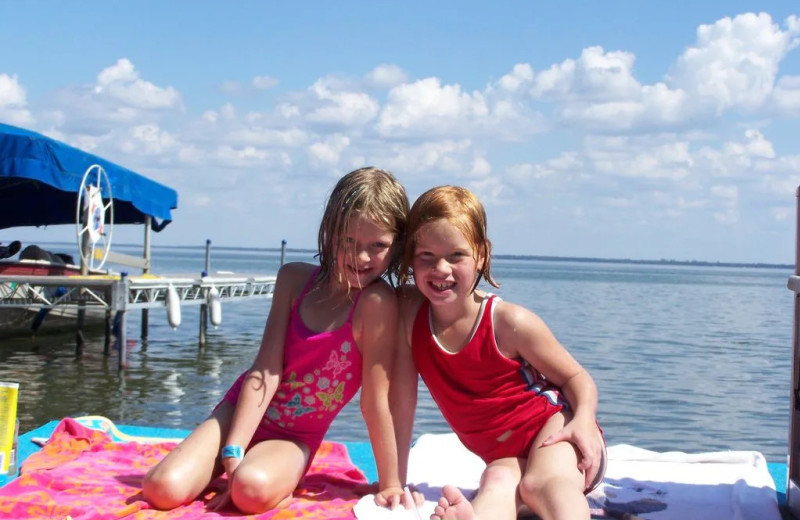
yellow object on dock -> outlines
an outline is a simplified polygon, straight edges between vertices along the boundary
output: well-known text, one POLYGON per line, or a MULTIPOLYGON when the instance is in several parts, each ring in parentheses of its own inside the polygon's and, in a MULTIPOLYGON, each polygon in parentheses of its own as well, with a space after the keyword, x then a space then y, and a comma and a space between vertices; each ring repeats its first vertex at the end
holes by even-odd
POLYGON ((17 449, 15 440, 18 431, 16 418, 19 384, 10 382, 0 382, 0 474, 5 474, 16 471, 16 465, 17 449))

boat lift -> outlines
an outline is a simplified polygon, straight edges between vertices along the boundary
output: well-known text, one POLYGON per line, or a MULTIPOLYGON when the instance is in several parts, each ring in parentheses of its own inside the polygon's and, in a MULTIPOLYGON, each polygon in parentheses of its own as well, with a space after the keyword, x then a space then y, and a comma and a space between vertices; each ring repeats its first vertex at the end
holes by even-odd
MULTIPOLYGON (((126 312, 133 310, 147 310, 166 307, 168 321, 175 327, 180 325, 181 306, 201 305, 211 308, 210 316, 212 324, 217 325, 214 311, 225 301, 234 301, 249 298, 272 298, 276 277, 267 275, 215 274, 201 277, 140 275, 130 276, 126 273, 119 274, 72 276, 0 276, 0 308, 20 308, 37 310, 69 307, 86 311, 92 308, 105 310, 107 316, 114 316, 114 335, 119 353, 119 369, 126 367, 126 312), (62 295, 55 297, 47 296, 55 293, 54 288, 63 288, 62 295)), ((204 339, 206 322, 205 316, 201 311, 201 344, 204 339)), ((105 348, 108 355, 109 341, 105 348)))
MULTIPOLYGON (((80 270, 72 269, 68 277, 60 268, 45 274, 0 274, 0 307, 39 312, 54 309, 68 310, 76 316, 76 354, 82 352, 84 320, 89 312, 100 316, 105 311, 106 337, 105 351, 108 355, 112 327, 119 350, 119 367, 124 368, 126 337, 125 323, 127 311, 139 309, 142 313, 142 339, 146 342, 149 310, 166 306, 168 320, 174 328, 180 324, 181 306, 201 305, 200 346, 204 344, 208 319, 214 326, 220 322, 222 301, 272 296, 276 277, 268 275, 242 275, 219 273, 209 275, 210 240, 206 244, 206 267, 201 276, 185 275, 154 276, 150 272, 150 231, 160 232, 172 219, 171 211, 177 208, 177 191, 112 162, 33 131, 0 123, 0 228, 75 224, 77 244, 80 255, 80 270), (142 258, 110 251, 113 229, 116 224, 143 224, 145 232, 142 258), (101 270, 106 261, 142 270, 141 275, 120 274, 101 270)), ((282 245, 281 262, 285 253, 285 240, 282 245)))

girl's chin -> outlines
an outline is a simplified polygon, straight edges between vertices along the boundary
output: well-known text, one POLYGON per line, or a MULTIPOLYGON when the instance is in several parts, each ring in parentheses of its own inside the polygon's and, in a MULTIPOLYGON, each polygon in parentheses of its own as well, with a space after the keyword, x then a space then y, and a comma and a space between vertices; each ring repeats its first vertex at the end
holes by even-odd
POLYGON ((350 270, 345 278, 351 286, 356 287, 360 286, 363 287, 367 286, 378 278, 375 274, 374 270, 363 271, 361 272, 357 272, 350 270))

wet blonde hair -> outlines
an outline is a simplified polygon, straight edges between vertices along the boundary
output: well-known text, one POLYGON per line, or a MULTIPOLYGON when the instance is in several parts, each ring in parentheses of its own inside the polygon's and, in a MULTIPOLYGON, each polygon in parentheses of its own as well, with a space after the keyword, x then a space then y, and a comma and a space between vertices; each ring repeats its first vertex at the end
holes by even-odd
POLYGON ((399 278, 400 258, 403 248, 409 204, 405 189, 389 171, 369 166, 355 170, 345 175, 338 181, 330 195, 320 225, 318 237, 318 256, 321 267, 317 280, 322 283, 327 282, 335 271, 334 264, 338 251, 343 247, 341 237, 346 237, 349 232, 349 222, 353 216, 359 215, 371 220, 393 234, 394 239, 390 253, 390 263, 386 273, 389 283, 394 285, 394 277, 399 278))
POLYGON ((482 278, 492 286, 499 287, 498 283, 493 279, 490 272, 491 244, 487 232, 487 220, 485 210, 479 199, 468 189, 456 186, 439 186, 426 191, 415 201, 408 216, 407 236, 401 261, 399 283, 407 283, 413 276, 412 263, 414 256, 420 228, 426 224, 441 219, 445 219, 459 230, 471 245, 476 263, 482 256, 483 262, 479 268, 475 283, 472 289, 474 291, 482 278))

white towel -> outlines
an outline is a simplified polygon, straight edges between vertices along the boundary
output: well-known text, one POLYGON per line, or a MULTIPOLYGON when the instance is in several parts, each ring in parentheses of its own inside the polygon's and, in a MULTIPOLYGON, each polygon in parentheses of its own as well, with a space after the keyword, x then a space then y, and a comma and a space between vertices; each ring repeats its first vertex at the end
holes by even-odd
MULTIPOLYGON (((420 517, 425 520, 429 519, 441 494, 441 488, 447 483, 461 488, 466 494, 477 489, 485 465, 481 459, 467 450, 454 433, 448 434, 425 434, 419 437, 410 450, 407 481, 426 497, 425 503, 419 507, 420 517)), ((358 520, 417 520, 414 512, 401 507, 391 511, 375 505, 373 494, 361 498, 353 510, 358 520)))
POLYGON ((713 520, 780 520, 775 487, 763 455, 754 451, 736 451, 689 454, 681 452, 655 452, 627 445, 618 445, 608 448, 609 462, 605 478, 600 487, 589 495, 590 503, 608 510, 635 514, 651 520, 689 518, 713 520))
MULTIPOLYGON (((738 451, 689 454, 681 452, 655 452, 627 445, 616 445, 608 448, 608 465, 604 482, 588 496, 594 515, 601 517, 638 517, 650 520, 780 520, 775 488, 763 455, 754 451, 738 451)), ((425 434, 418 439, 410 452, 408 481, 425 495, 426 501, 420 512, 422 518, 427 519, 441 494, 442 485, 449 484, 457 486, 469 497, 477 488, 484 465, 480 458, 466 450, 454 434, 425 434)), ((374 505, 374 496, 370 495, 359 500, 354 512, 358 520, 416 520, 414 512, 399 508, 393 512, 374 505)))

